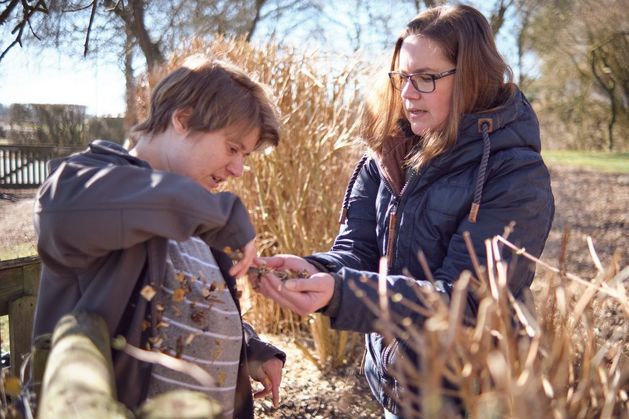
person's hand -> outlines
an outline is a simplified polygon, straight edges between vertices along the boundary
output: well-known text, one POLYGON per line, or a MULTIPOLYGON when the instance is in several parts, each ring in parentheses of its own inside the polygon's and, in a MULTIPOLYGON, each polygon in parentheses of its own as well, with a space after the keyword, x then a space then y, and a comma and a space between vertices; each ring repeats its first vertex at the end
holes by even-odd
POLYGON ((230 268, 229 272, 233 277, 238 278, 246 274, 248 270, 255 258, 257 254, 255 239, 253 239, 240 249, 242 252, 243 258, 236 263, 230 268))
POLYGON ((333 296, 334 288, 334 279, 329 273, 316 273, 308 278, 294 278, 283 281, 271 272, 259 278, 258 291, 266 297, 274 300, 281 306, 290 310, 300 315, 310 314, 327 305, 333 296))
POLYGON ((264 397, 270 393, 272 394, 272 401, 275 408, 279 407, 279 388, 282 378, 282 373, 283 363, 278 357, 273 357, 265 362, 253 372, 251 374, 252 379, 263 384, 263 389, 254 393, 254 398, 260 398, 264 397))
POLYGON ((253 265, 257 267, 265 266, 272 270, 279 271, 286 271, 290 270, 300 272, 305 271, 310 275, 320 272, 310 263, 301 257, 289 254, 280 254, 270 257, 259 257, 254 260, 253 265))

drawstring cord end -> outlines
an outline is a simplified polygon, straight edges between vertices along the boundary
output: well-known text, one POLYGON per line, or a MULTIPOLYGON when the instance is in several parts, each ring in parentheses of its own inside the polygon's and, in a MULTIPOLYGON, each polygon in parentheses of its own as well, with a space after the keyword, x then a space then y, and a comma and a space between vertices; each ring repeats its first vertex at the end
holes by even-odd
POLYGON ((345 207, 343 207, 340 213, 339 219, 338 221, 339 225, 342 225, 344 223, 345 223, 347 215, 347 208, 345 207))
POLYGON ((480 208, 480 204, 475 202, 471 205, 470 213, 468 219, 471 223, 476 223, 477 219, 477 216, 480 208))

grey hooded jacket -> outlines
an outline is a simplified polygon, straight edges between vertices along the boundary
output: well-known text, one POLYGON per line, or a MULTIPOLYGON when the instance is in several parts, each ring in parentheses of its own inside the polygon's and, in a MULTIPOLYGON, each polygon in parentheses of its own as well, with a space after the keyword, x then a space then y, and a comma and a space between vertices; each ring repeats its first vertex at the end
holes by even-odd
MULTIPOLYGON (((104 318, 112 336, 123 335, 131 345, 145 348, 148 338, 155 332, 156 302, 160 300, 161 286, 164 277, 168 239, 181 241, 196 235, 211 246, 228 285, 235 295, 233 280, 227 272, 231 264, 228 258, 218 250, 225 247, 240 248, 255 237, 255 232, 245 208, 238 197, 230 193, 210 193, 190 178, 152 169, 147 163, 130 155, 119 145, 104 141, 95 141, 83 152, 51 162, 51 173, 38 192, 34 212, 38 252, 43 263, 34 324, 34 336, 52 332, 58 320, 69 312, 82 310, 98 314, 104 318), (141 290, 149 284, 158 294, 150 302, 141 296, 141 290), (146 319, 152 325, 148 328, 142 326, 146 319)), ((114 354, 114 368, 119 399, 132 409, 145 398, 151 366, 119 352, 114 354)), ((266 349, 267 345, 247 335, 248 349, 266 349)), ((284 355, 271 349, 264 355, 256 354, 257 359, 284 355)), ((245 367, 246 353, 241 355, 241 372, 248 375, 245 367)), ((238 382, 249 386, 247 376, 238 382)), ((250 399, 250 388, 243 390, 250 399)), ((245 404, 252 406, 244 393, 245 404)))

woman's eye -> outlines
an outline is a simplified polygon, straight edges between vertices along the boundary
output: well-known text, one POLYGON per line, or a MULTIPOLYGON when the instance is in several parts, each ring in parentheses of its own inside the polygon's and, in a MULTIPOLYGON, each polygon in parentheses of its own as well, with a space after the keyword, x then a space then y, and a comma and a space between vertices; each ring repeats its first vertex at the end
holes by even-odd
POLYGON ((432 76, 430 75, 418 75, 418 76, 422 82, 428 82, 432 81, 432 76))

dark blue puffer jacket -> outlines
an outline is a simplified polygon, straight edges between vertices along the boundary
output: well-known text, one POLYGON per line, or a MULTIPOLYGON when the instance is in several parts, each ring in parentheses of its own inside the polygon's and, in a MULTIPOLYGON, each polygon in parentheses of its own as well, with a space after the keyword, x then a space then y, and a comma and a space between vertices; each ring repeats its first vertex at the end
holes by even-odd
MULTIPOLYGON (((376 288, 380 256, 387 255, 390 265, 387 285, 391 291, 414 301, 416 297, 403 273, 407 270, 417 282, 427 280, 417 257, 419 250, 423 251, 439 290, 448 294, 463 270, 474 271, 463 237, 464 232, 470 232, 479 261, 486 260, 485 240, 503 232, 505 227, 514 220, 515 228, 508 239, 536 256, 541 255, 554 216, 554 200, 551 190, 549 173, 542 159, 538 121, 529 103, 519 91, 506 104, 488 113, 464 115, 456 145, 452 150, 437 157, 417 173, 412 172, 400 194, 396 195, 384 176, 377 156, 368 157, 362 166, 351 188, 345 222, 330 251, 313 255, 307 258, 330 272, 337 273, 342 280, 333 297, 337 309, 330 313, 333 328, 367 333, 366 374, 373 393, 385 408, 397 412, 397 408, 385 391, 385 387, 394 388, 396 383, 386 372, 392 347, 397 347, 397 341, 386 347, 380 334, 374 333, 376 316, 349 287, 349 278, 373 300, 377 301, 376 288), (473 201, 481 204, 475 223, 469 220, 473 201), (367 276, 368 282, 357 279, 367 276), (487 131, 483 137, 483 122, 487 131)), ((519 258, 510 268, 508 287, 517 299, 531 284, 535 267, 523 258, 519 258)), ((397 318, 410 317, 420 327, 425 318, 403 305, 390 302, 390 308, 397 318)), ((468 313, 476 313, 477 303, 471 293, 468 299, 468 313)), ((502 256, 511 262, 512 253, 506 249, 502 256)))

